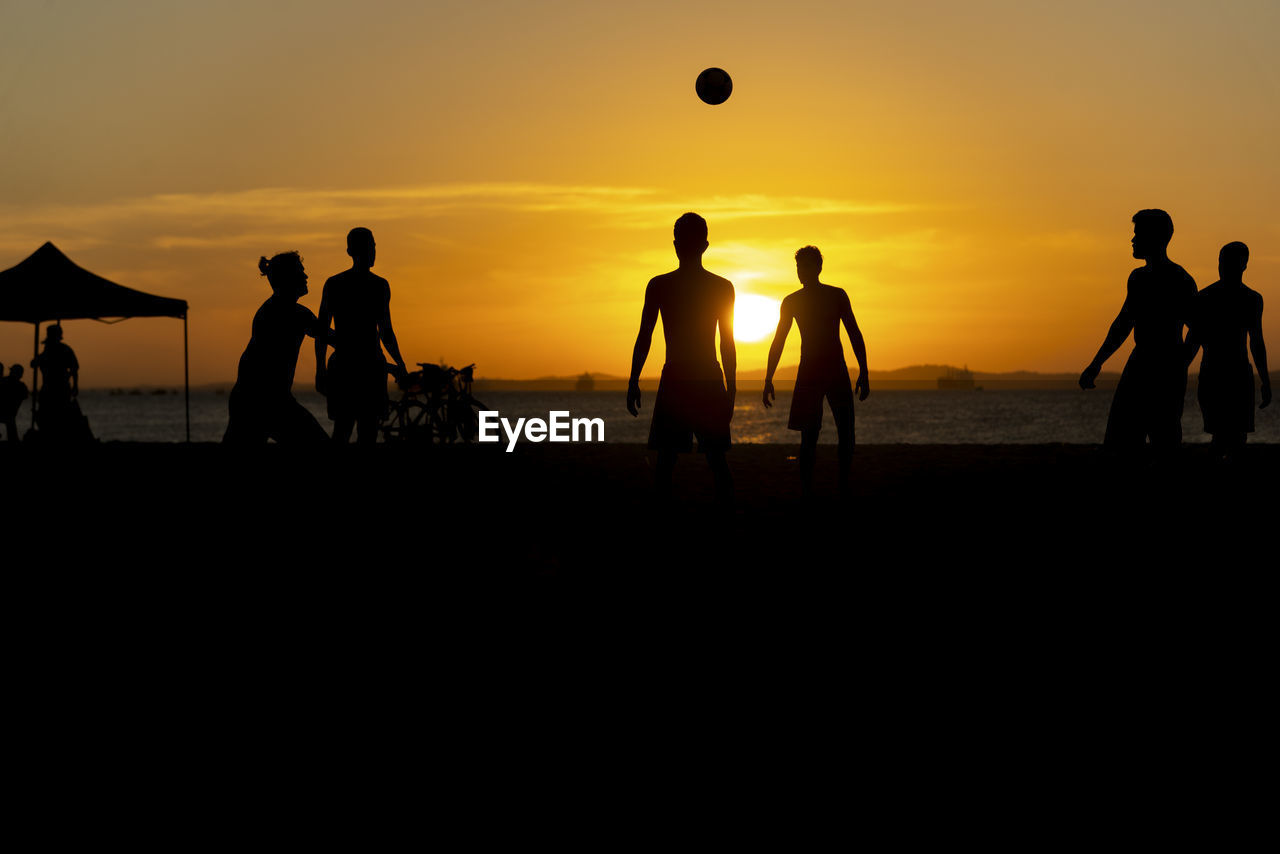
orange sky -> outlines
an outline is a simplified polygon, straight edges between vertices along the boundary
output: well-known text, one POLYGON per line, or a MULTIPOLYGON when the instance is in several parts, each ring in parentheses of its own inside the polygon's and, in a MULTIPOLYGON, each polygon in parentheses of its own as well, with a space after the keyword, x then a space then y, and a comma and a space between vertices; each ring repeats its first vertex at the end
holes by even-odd
MULTIPOLYGON (((1079 371, 1093 355, 1123 298, 1133 211, 1163 206, 1176 222, 1170 254, 1204 286, 1215 280, 1218 247, 1242 239, 1254 250, 1246 280, 1267 297, 1266 336, 1280 338, 1280 167, 1273 152, 1280 137, 1280 6, 1272 2, 1011 3, 646 3, 285 3, 6 3, 0 12, 0 269, 52 239, 79 264, 123 284, 191 302, 192 382, 231 380, 255 310, 269 292, 255 270, 258 255, 299 249, 311 276, 313 310, 324 278, 346 267, 343 236, 354 224, 372 227, 380 244, 377 271, 392 282, 393 318, 408 361, 476 362, 483 377, 627 371, 646 280, 674 266, 670 225, 684 209, 703 213, 711 227, 707 267, 732 279, 740 292, 779 298, 797 287, 791 255, 801 244, 817 244, 828 258, 823 280, 848 288, 876 370, 941 361, 987 370, 1079 371), (706 107, 691 90, 698 71, 714 64, 731 72, 736 91, 724 106, 706 107)), ((87 320, 66 325, 87 386, 181 382, 181 326, 177 321, 135 319, 110 328, 87 320)), ((30 359, 31 327, 0 323, 0 363, 30 359)), ((740 368, 763 368, 768 340, 739 346, 740 368)), ((313 358, 304 346, 298 378, 308 381, 313 358)), ((646 373, 657 373, 663 354, 658 342, 646 373)), ((798 360, 798 342, 790 341, 784 363, 798 360)))

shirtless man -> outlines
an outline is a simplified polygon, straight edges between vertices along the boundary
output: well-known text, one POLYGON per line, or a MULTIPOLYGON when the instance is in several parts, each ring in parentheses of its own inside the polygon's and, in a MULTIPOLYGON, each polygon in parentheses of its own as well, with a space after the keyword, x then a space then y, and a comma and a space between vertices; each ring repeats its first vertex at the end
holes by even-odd
POLYGON ((1219 458, 1229 461, 1246 445, 1247 433, 1254 431, 1254 373, 1248 359, 1251 352, 1261 383, 1261 409, 1271 404, 1272 392, 1262 329, 1263 297, 1243 283, 1243 274, 1248 265, 1249 249, 1243 242, 1232 242, 1221 248, 1219 260, 1220 280, 1208 286, 1197 294, 1185 346, 1188 365, 1200 348, 1204 350, 1199 376, 1197 394, 1203 416, 1204 431, 1211 434, 1214 451, 1219 458))
POLYGON ((327 279, 323 289, 318 318, 319 333, 316 337, 316 388, 327 396, 329 416, 335 423, 333 437, 335 442, 346 444, 358 423, 358 444, 365 445, 376 442, 379 423, 386 413, 388 403, 386 382, 387 364, 383 354, 383 345, 394 360, 400 377, 407 372, 392 325, 389 306, 390 292, 388 281, 370 271, 376 256, 376 244, 368 228, 353 228, 347 236, 347 253, 352 259, 352 268, 327 279), (335 352, 330 364, 325 360, 329 339, 327 333, 331 320, 334 328, 333 343, 335 352))
POLYGON ((627 409, 635 417, 642 401, 638 380, 650 349, 655 325, 661 314, 666 344, 666 359, 654 405, 648 447, 659 452, 655 475, 659 498, 668 499, 677 453, 693 451, 693 435, 697 435, 699 452, 705 454, 715 479, 717 496, 724 505, 732 501, 732 480, 724 457, 730 443, 730 424, 736 392, 736 352, 733 334, 734 289, 730 281, 705 270, 701 259, 708 246, 706 221, 695 213, 685 213, 674 225, 674 246, 679 262, 678 269, 651 279, 647 287, 639 332, 635 343, 627 396, 627 409), (716 327, 724 372, 715 358, 716 327))
POLYGON ((1104 442, 1107 449, 1131 452, 1141 448, 1149 436, 1152 447, 1167 451, 1182 443, 1181 422, 1188 369, 1184 354, 1183 327, 1188 322, 1196 294, 1195 281, 1182 267, 1168 259, 1167 248, 1173 233, 1173 224, 1166 211, 1145 209, 1134 215, 1133 257, 1145 260, 1145 266, 1133 270, 1128 279, 1126 299, 1092 362, 1082 373, 1078 382, 1083 389, 1092 389, 1103 364, 1133 332, 1135 345, 1113 396, 1104 442))
POLYGON ((819 282, 823 261, 820 251, 815 246, 805 246, 795 253, 797 276, 804 287, 784 298, 780 310, 780 319, 769 353, 763 397, 764 406, 771 407, 775 396, 773 380, 793 319, 799 327, 802 338, 801 358, 791 405, 788 427, 801 432, 800 472, 803 497, 811 497, 817 442, 822 422, 822 401, 826 398, 833 414, 838 434, 839 486, 842 495, 848 495, 854 442, 854 397, 839 335, 840 323, 844 325, 860 369, 857 385, 860 401, 869 397, 869 378, 865 344, 845 290, 819 282))

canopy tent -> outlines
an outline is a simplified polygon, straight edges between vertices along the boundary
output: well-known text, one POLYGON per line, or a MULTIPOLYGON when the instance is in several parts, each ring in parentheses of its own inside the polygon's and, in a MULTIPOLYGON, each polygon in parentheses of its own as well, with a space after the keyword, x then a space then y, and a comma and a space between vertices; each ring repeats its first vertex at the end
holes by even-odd
MULTIPOLYGON (((160 297, 121 286, 79 267, 49 241, 23 261, 0 273, 0 321, 30 322, 35 326, 35 347, 38 355, 40 323, 76 319, 92 319, 109 322, 135 317, 170 317, 183 319, 184 373, 187 441, 190 441, 189 372, 187 324, 188 303, 183 300, 160 297)), ((34 390, 38 379, 37 368, 32 380, 34 390)), ((35 402, 33 398, 33 423, 35 414, 35 402)))

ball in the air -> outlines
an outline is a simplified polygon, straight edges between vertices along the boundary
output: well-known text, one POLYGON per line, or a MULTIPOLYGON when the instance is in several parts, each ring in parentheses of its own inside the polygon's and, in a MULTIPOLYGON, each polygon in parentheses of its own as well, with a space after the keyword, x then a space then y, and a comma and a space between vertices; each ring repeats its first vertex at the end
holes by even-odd
POLYGON ((710 105, 718 105, 723 103, 731 96, 733 85, 730 77, 723 69, 712 67, 701 72, 696 81, 695 88, 700 99, 710 105))

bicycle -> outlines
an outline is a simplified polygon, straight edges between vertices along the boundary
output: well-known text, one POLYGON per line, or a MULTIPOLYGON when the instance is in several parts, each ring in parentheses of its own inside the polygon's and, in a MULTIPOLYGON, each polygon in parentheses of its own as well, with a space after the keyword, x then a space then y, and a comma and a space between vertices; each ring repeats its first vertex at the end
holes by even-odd
POLYGON ((407 441, 451 443, 458 440, 470 443, 478 433, 479 411, 488 408, 471 395, 475 363, 461 369, 417 362, 419 369, 396 380, 403 396, 390 407, 381 427, 385 442, 407 441))

